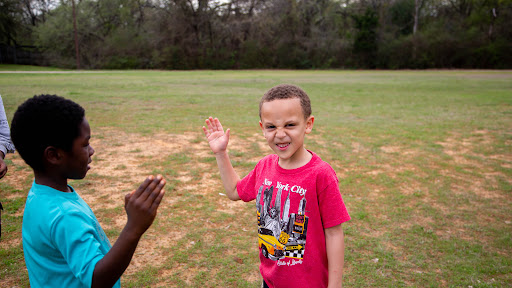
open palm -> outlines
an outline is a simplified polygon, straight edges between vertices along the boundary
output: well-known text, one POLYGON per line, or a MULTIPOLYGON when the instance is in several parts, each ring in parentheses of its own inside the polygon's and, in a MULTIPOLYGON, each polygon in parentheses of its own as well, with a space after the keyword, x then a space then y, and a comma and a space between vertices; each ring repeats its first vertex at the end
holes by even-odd
POLYGON ((229 129, 225 132, 220 122, 217 118, 213 119, 214 118, 210 117, 205 121, 207 127, 203 126, 203 130, 211 148, 214 153, 222 152, 226 150, 229 140, 229 129))

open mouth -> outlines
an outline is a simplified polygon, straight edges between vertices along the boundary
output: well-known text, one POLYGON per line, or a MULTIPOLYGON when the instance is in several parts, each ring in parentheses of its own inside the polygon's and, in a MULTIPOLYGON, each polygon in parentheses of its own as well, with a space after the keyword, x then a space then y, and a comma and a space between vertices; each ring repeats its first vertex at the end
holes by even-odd
POLYGON ((285 150, 290 144, 291 143, 280 143, 275 145, 281 150, 285 150))

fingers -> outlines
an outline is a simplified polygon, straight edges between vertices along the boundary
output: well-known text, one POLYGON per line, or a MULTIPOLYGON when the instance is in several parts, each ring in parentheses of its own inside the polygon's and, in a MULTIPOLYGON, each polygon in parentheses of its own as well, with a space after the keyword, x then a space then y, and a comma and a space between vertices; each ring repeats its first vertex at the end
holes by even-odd
POLYGON ((153 202, 151 209, 155 212, 161 202, 162 199, 165 193, 164 189, 161 189, 154 201, 153 202))
POLYGON ((206 119, 205 122, 207 126, 208 129, 206 130, 211 133, 213 130, 213 119, 214 118, 210 117, 206 119))
POLYGON ((203 130, 205 131, 205 135, 209 136, 208 135, 207 132, 210 134, 217 131, 223 131, 222 125, 221 124, 218 118, 214 118, 210 117, 205 120, 205 122, 207 127, 206 129, 203 125, 203 130))
POLYGON ((206 137, 208 138, 214 131, 213 130, 213 124, 212 126, 213 121, 212 117, 210 117, 205 120, 206 126, 206 127, 204 126, 202 127, 206 137))
POLYGON ((128 220, 127 225, 128 229, 132 230, 137 235, 142 235, 151 225, 156 216, 158 207, 164 195, 163 187, 165 186, 166 182, 161 175, 153 176, 151 175, 146 178, 144 182, 140 185, 138 189, 131 192, 125 195, 125 208, 128 220))
POLYGON ((151 175, 144 181, 136 191, 132 194, 128 194, 126 197, 126 201, 138 202, 141 207, 151 207, 153 202, 157 199, 161 190, 162 190, 166 183, 165 179, 163 179, 162 175, 158 175, 155 177, 151 175))
POLYGON ((217 119, 219 118, 215 118, 214 120, 215 126, 217 129, 217 131, 223 131, 223 128, 219 120, 217 119))
POLYGON ((156 186, 149 192, 152 193, 148 196, 147 201, 150 203, 154 203, 156 200, 160 195, 162 190, 166 183, 166 180, 161 177, 163 176, 159 175, 158 175, 155 180, 161 179, 160 180, 156 186))
POLYGON ((131 192, 125 195, 125 205, 126 205, 132 196, 136 191, 137 190, 132 190, 131 192))
POLYGON ((145 190, 154 179, 154 177, 155 176, 151 175, 146 178, 146 179, 139 187, 135 192, 132 192, 132 194, 135 198, 135 199, 139 198, 139 197, 145 190))

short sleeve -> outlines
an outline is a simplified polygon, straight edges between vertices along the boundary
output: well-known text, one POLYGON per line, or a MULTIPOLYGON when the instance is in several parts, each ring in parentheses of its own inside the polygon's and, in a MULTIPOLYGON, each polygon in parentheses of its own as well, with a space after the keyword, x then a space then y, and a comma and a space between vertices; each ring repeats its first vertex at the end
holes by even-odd
POLYGON ((326 171, 323 175, 319 177, 318 182, 320 188, 318 192, 318 199, 322 222, 324 229, 338 225, 351 219, 343 200, 339 189, 337 176, 332 168, 326 171))
POLYGON ((106 237, 96 221, 90 218, 90 216, 83 213, 76 212, 62 215, 57 219, 52 226, 51 231, 51 237, 55 244, 68 264, 70 269, 76 278, 87 287, 91 287, 94 269, 98 261, 102 259, 104 255, 101 251, 101 244, 99 241, 100 237, 106 237), (101 236, 98 234, 101 230, 101 236))
POLYGON ((255 168, 246 176, 238 182, 236 188, 239 196, 242 201, 247 202, 254 200, 256 197, 255 189, 256 181, 256 168, 255 168))

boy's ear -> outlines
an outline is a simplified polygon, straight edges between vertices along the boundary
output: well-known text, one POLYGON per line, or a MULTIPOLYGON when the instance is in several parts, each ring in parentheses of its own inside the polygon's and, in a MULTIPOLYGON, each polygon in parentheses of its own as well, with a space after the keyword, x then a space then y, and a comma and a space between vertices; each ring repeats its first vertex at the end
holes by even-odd
POLYGON ((44 151, 43 156, 43 160, 48 163, 54 165, 58 165, 60 161, 62 158, 62 150, 59 149, 53 146, 48 146, 44 151))
POLYGON ((314 122, 314 117, 312 114, 311 117, 310 115, 306 121, 306 128, 305 133, 308 134, 312 132, 312 130, 314 122))
POLYGON ((259 121, 259 124, 262 131, 264 133, 263 125, 261 121, 259 121))

